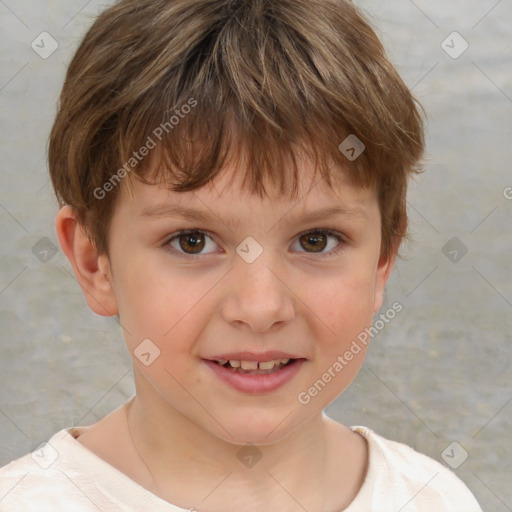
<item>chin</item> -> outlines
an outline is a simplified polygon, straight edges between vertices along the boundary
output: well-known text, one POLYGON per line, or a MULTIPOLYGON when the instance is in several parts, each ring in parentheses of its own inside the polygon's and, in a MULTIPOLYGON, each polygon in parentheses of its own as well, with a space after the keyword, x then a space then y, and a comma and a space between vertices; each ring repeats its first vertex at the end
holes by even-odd
POLYGON ((222 423, 229 434, 223 429, 216 428, 214 435, 231 444, 243 445, 247 444, 262 445, 267 445, 276 443, 284 439, 296 429, 300 426, 296 421, 293 421, 293 415, 289 415, 284 422, 283 419, 287 416, 282 414, 276 415, 276 414, 264 416, 260 413, 244 414, 243 417, 233 417, 231 421, 225 421, 222 423))

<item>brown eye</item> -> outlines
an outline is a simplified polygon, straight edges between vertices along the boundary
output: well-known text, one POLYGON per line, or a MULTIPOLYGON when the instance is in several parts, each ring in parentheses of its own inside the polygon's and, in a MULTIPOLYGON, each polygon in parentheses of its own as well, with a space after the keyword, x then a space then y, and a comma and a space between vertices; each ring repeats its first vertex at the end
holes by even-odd
POLYGON ((306 233, 300 237, 301 246, 306 249, 310 252, 322 252, 327 245, 327 237, 325 233, 320 233, 314 232, 312 233, 306 233))
POLYGON ((171 253, 183 257, 187 257, 191 256, 196 257, 214 253, 218 253, 218 247, 213 239, 213 235, 209 232, 197 229, 191 229, 187 230, 183 230, 178 232, 164 244, 171 253))
MULTIPOLYGON (((201 256, 209 254, 218 253, 218 247, 210 233, 202 230, 184 230, 177 233, 171 238, 165 244, 173 254, 184 257, 191 256, 201 256)), ((337 232, 327 229, 318 229, 298 235, 294 244, 294 250, 311 254, 318 253, 319 257, 335 256, 346 244, 342 235, 337 232), (300 244, 300 248, 296 246, 300 244)))
POLYGON ((336 231, 327 228, 323 229, 318 228, 298 235, 292 249, 297 252, 308 254, 321 258, 334 256, 346 246, 347 244, 343 235, 336 231))
POLYGON ((203 233, 197 232, 193 232, 191 233, 186 233, 178 236, 177 238, 179 241, 179 245, 182 250, 188 254, 195 254, 199 253, 204 249, 205 245, 205 237, 203 233))

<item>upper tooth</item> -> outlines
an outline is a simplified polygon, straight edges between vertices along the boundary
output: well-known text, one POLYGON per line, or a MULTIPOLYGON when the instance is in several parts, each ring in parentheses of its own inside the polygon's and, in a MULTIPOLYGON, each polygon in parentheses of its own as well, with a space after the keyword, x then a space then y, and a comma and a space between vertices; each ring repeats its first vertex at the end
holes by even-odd
MULTIPOLYGON (((283 358, 285 359, 280 359, 268 361, 263 361, 258 363, 257 361, 245 361, 229 360, 229 363, 232 368, 241 368, 245 370, 255 370, 257 369, 268 370, 280 364, 286 364, 291 360, 288 358, 283 358)), ((218 361, 222 364, 222 361, 218 361)))
POLYGON ((284 365, 290 361, 290 359, 280 359, 276 360, 272 360, 267 362, 260 362, 259 364, 259 368, 264 370, 271 369, 275 366, 276 366, 280 364, 284 365))
POLYGON ((259 364, 259 368, 263 370, 273 369, 272 368, 276 365, 274 364, 279 362, 278 361, 270 360, 272 361, 264 362, 260 362, 259 364))
POLYGON ((244 370, 254 370, 258 368, 258 362, 256 361, 245 361, 243 360, 239 363, 241 363, 241 368, 244 370))

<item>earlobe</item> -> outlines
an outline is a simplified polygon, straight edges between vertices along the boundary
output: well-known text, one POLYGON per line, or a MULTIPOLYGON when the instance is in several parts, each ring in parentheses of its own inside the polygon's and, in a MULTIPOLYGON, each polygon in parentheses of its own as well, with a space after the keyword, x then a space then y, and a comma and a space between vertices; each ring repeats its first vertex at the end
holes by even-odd
POLYGON ((78 222, 72 206, 63 206, 56 216, 56 232, 61 247, 70 263, 90 309, 102 316, 113 316, 119 313, 112 283, 112 276, 107 255, 98 255, 94 245, 87 235, 84 229, 78 222))
POLYGON ((382 254, 378 263, 374 295, 374 305, 373 312, 376 313, 382 306, 384 296, 385 286, 388 280, 394 265, 397 255, 395 250, 390 255, 382 254))

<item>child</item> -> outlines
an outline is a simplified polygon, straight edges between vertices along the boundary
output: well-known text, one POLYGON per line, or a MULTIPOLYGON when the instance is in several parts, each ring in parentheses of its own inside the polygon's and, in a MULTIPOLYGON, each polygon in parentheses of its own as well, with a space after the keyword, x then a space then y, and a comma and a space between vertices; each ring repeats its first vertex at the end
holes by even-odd
POLYGON ((325 416, 324 409, 348 387, 362 365, 367 348, 365 333, 382 304, 384 289, 406 229, 406 185, 423 152, 423 128, 418 105, 388 60, 375 33, 355 6, 347 0, 121 0, 98 17, 70 63, 49 147, 50 174, 61 207, 56 220, 57 235, 90 307, 97 315, 117 316, 133 362, 136 396, 94 425, 70 427, 55 434, 46 445, 0 469, 0 511, 233 511, 256 512, 481 511, 473 495, 449 469, 407 446, 383 438, 366 427, 346 427, 325 416))

